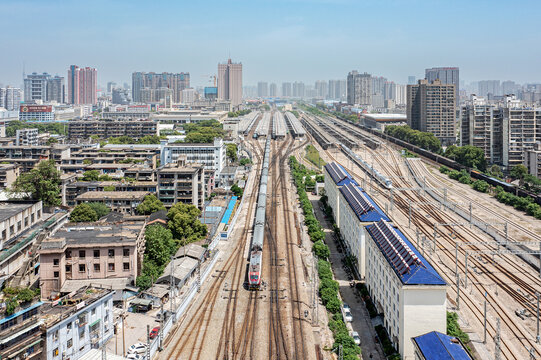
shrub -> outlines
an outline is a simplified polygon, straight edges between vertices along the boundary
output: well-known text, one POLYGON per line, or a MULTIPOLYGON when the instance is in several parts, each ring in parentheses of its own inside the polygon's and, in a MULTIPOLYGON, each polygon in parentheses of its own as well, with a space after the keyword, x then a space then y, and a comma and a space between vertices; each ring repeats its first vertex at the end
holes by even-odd
POLYGON ((472 187, 474 190, 485 193, 487 192, 489 188, 489 184, 486 182, 482 180, 477 180, 473 182, 472 187))
POLYGON ((332 313, 334 314, 340 312, 341 308, 341 304, 339 299, 336 297, 331 299, 326 303, 326 309, 332 313))

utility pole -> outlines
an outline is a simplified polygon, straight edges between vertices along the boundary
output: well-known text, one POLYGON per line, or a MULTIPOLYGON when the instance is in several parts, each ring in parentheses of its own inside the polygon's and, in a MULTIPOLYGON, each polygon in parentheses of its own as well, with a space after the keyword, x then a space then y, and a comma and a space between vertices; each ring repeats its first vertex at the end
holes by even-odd
POLYGON ((469 217, 470 227, 471 229, 472 219, 472 204, 470 201, 469 208, 469 217))
POLYGON ((458 311, 460 307, 459 307, 460 289, 460 277, 458 272, 456 275, 457 294, 456 303, 456 307, 458 311))
POLYGON ((150 359, 150 325, 147 325, 147 342, 146 355, 146 359, 150 359))
POLYGON ((122 356, 124 356, 126 355, 125 344, 125 300, 123 300, 123 312, 121 316, 122 320, 122 356))
POLYGON ((200 293, 201 289, 201 262, 202 261, 198 260, 197 275, 197 292, 200 293))
POLYGON ((536 344, 540 342, 540 293, 538 292, 536 292, 537 302, 537 317, 536 321, 537 327, 536 344))
POLYGON ((484 338, 483 343, 486 344, 486 339, 487 329, 486 324, 487 326, 487 302, 486 298, 487 296, 487 292, 485 292, 484 309, 484 338))
POLYGON ((496 334, 494 342, 495 342, 495 360, 501 360, 500 338, 500 318, 497 318, 496 325, 497 329, 496 330, 496 334))
POLYGON ((446 204, 447 202, 447 189, 445 186, 443 190, 444 191, 443 204, 444 208, 448 206, 446 204))
POLYGON ((408 222, 409 220, 408 227, 411 227, 411 217, 412 213, 411 202, 410 201, 409 205, 408 222))
POLYGON ((468 251, 466 251, 465 254, 465 286, 464 286, 467 290, 468 284, 468 251))
POLYGON ((165 319, 163 307, 163 302, 161 302, 161 312, 162 316, 160 318, 160 322, 159 339, 159 348, 158 346, 159 351, 162 351, 163 349, 163 338, 164 320, 165 319))
POLYGON ((455 275, 459 274, 458 273, 458 242, 455 242, 455 275))
MULTIPOLYGON (((172 315, 173 315, 174 311, 174 304, 175 300, 174 287, 173 273, 174 269, 174 257, 172 254, 170 264, 171 262, 170 279, 170 308, 172 315)), ((162 311, 162 313, 162 318, 164 315, 162 311)), ((174 321, 175 317, 176 316, 173 316, 174 321)))

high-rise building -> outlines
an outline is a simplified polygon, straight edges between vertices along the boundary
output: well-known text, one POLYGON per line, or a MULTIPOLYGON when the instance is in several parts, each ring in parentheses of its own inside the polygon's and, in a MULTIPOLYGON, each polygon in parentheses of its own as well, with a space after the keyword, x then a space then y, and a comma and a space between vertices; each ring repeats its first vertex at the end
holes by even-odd
POLYGON ((228 63, 218 64, 218 99, 223 100, 229 100, 232 106, 239 106, 242 102, 242 63, 233 63, 229 58, 227 62, 228 63))
POLYGON ((390 81, 386 81, 384 84, 383 88, 383 92, 384 100, 395 100, 396 96, 396 85, 394 82, 390 81))
POLYGON ((328 85, 327 81, 321 81, 319 80, 315 82, 315 86, 314 87, 316 92, 316 96, 317 98, 326 99, 327 97, 328 89, 328 85))
POLYGON ((196 90, 192 88, 190 88, 182 90, 182 99, 181 99, 183 104, 192 104, 195 102, 197 94, 196 90))
POLYGON ((453 84, 444 84, 437 79, 432 82, 425 80, 419 80, 418 85, 407 85, 407 118, 408 124, 411 128, 425 132, 429 132, 433 134, 440 140, 443 145, 448 145, 456 143, 455 106, 455 88, 453 84))
POLYGON ((292 86, 292 96, 298 98, 303 98, 306 96, 306 92, 305 85, 303 82, 294 82, 292 86))
POLYGON ((373 76, 372 79, 372 94, 379 95, 383 95, 385 90, 384 87, 387 80, 386 78, 382 77, 373 76))
POLYGON ((351 105, 358 105, 367 106, 372 104, 372 76, 367 73, 359 74, 356 70, 349 72, 347 79, 347 103, 351 105))
POLYGON ((117 84, 116 83, 111 81, 107 83, 107 92, 108 94, 112 94, 113 89, 116 88, 117 84))
POLYGON ((73 104, 97 104, 97 69, 89 67, 81 68, 72 64, 68 70, 68 103, 73 104))
POLYGON ((49 73, 38 74, 35 72, 28 75, 24 80, 24 101, 27 102, 49 102, 54 101, 60 103, 65 103, 65 93, 64 78, 59 76, 52 77, 49 73))
POLYGON ((0 107, 5 109, 9 111, 19 111, 19 107, 22 100, 22 90, 19 88, 13 88, 9 86, 5 88, 0 88, 0 107))
POLYGON ((414 76, 408 76, 408 85, 415 85, 416 83, 416 77, 414 76))
POLYGON ((498 80, 483 80, 478 82, 478 91, 477 95, 485 97, 489 97, 489 93, 491 98, 495 96, 499 96, 502 95, 501 92, 501 88, 500 81, 498 80))
POLYGON ((112 103, 115 104, 125 105, 129 104, 128 91, 128 90, 120 88, 112 88, 112 103))
POLYGON ((266 82, 258 82, 258 97, 268 97, 268 83, 266 82))
POLYGON ((398 84, 396 85, 395 104, 398 105, 406 105, 407 103, 407 85, 402 85, 398 84))
POLYGON ((501 85, 503 95, 509 95, 516 94, 518 91, 520 87, 520 86, 513 81, 503 81, 501 85))
MULTIPOLYGON (((134 102, 143 102, 143 93, 145 88, 146 90, 147 99, 149 91, 150 93, 161 88, 166 88, 171 89, 173 96, 173 100, 176 104, 181 102, 181 91, 190 87, 190 73, 156 73, 152 72, 148 73, 144 72, 134 72, 132 75, 132 98, 134 102)), ((165 99, 159 97, 157 101, 153 100, 153 102, 158 102, 165 99)), ((157 93, 150 97, 156 100, 157 93)), ((161 91, 161 95, 167 92, 161 91)))
POLYGON ((425 69, 425 79, 430 83, 436 80, 440 80, 441 84, 455 84, 455 102, 457 103, 459 99, 459 88, 460 84, 459 75, 459 67, 434 67, 436 68, 425 69))
POLYGON ((282 83, 282 91, 281 96, 284 97, 291 97, 292 95, 292 84, 288 82, 284 82, 286 83, 282 83))
POLYGON ((269 89, 269 93, 270 97, 277 97, 277 85, 275 83, 271 83, 269 89))
POLYGON ((327 98, 331 100, 336 100, 340 101, 345 100, 346 94, 346 80, 329 80, 328 85, 328 94, 327 98))

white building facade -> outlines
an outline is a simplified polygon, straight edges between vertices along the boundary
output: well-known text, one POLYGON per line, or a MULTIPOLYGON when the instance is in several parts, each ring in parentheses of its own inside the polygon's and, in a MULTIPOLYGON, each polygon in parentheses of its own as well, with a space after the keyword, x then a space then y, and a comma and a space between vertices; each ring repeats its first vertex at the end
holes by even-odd
POLYGON ((161 148, 160 160, 162 165, 178 161, 179 157, 186 157, 186 161, 189 163, 198 163, 204 165, 206 170, 215 170, 218 175, 222 171, 226 164, 226 147, 222 138, 215 138, 213 143, 208 144, 204 143, 177 143, 163 144, 161 148))
POLYGON ((365 227, 366 235, 366 284, 373 302, 379 313, 383 313, 384 319, 383 323, 393 344, 404 360, 414 360, 414 348, 411 338, 433 331, 446 332, 446 283, 437 272, 397 228, 393 227, 389 222, 381 221, 365 227))
POLYGON ((339 192, 339 188, 350 183, 357 185, 355 181, 340 164, 333 162, 325 165, 324 168, 324 185, 325 193, 328 198, 328 205, 332 208, 334 220, 339 228, 340 226, 340 207, 339 203, 340 199, 339 192))

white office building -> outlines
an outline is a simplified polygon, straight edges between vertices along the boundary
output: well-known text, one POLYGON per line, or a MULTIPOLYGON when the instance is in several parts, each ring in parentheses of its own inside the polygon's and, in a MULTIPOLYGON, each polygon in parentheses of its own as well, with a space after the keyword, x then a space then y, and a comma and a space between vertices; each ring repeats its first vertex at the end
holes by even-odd
POLYGON ((325 165, 324 168, 324 185, 325 193, 328 198, 328 203, 332 210, 334 219, 338 227, 340 227, 340 208, 339 203, 340 199, 339 192, 340 187, 351 183, 355 185, 358 185, 348 172, 338 163, 333 162, 325 165))
POLYGON ((348 255, 353 255, 356 259, 356 267, 361 279, 365 278, 365 273, 366 269, 365 262, 365 252, 366 244, 364 226, 378 221, 382 219, 388 221, 389 219, 368 194, 363 191, 361 187, 351 182, 339 188, 339 214, 340 234, 346 245, 348 255))
POLYGON ((218 175, 222 171, 226 164, 226 147, 222 138, 215 138, 213 143, 176 143, 162 144, 160 158, 162 165, 178 161, 179 157, 186 157, 186 161, 189 163, 198 163, 204 165, 205 170, 214 170, 218 175))
POLYGON ((404 360, 414 360, 414 347, 411 338, 433 331, 446 332, 446 283, 438 273, 418 251, 402 232, 386 221, 380 220, 379 222, 365 226, 366 236, 366 284, 373 302, 378 312, 383 314, 383 324, 393 344, 404 360))
POLYGON ((0 88, 0 108, 4 108, 8 111, 19 111, 19 107, 21 102, 22 102, 23 98, 22 90, 19 88, 13 88, 9 86, 5 88, 0 88))

